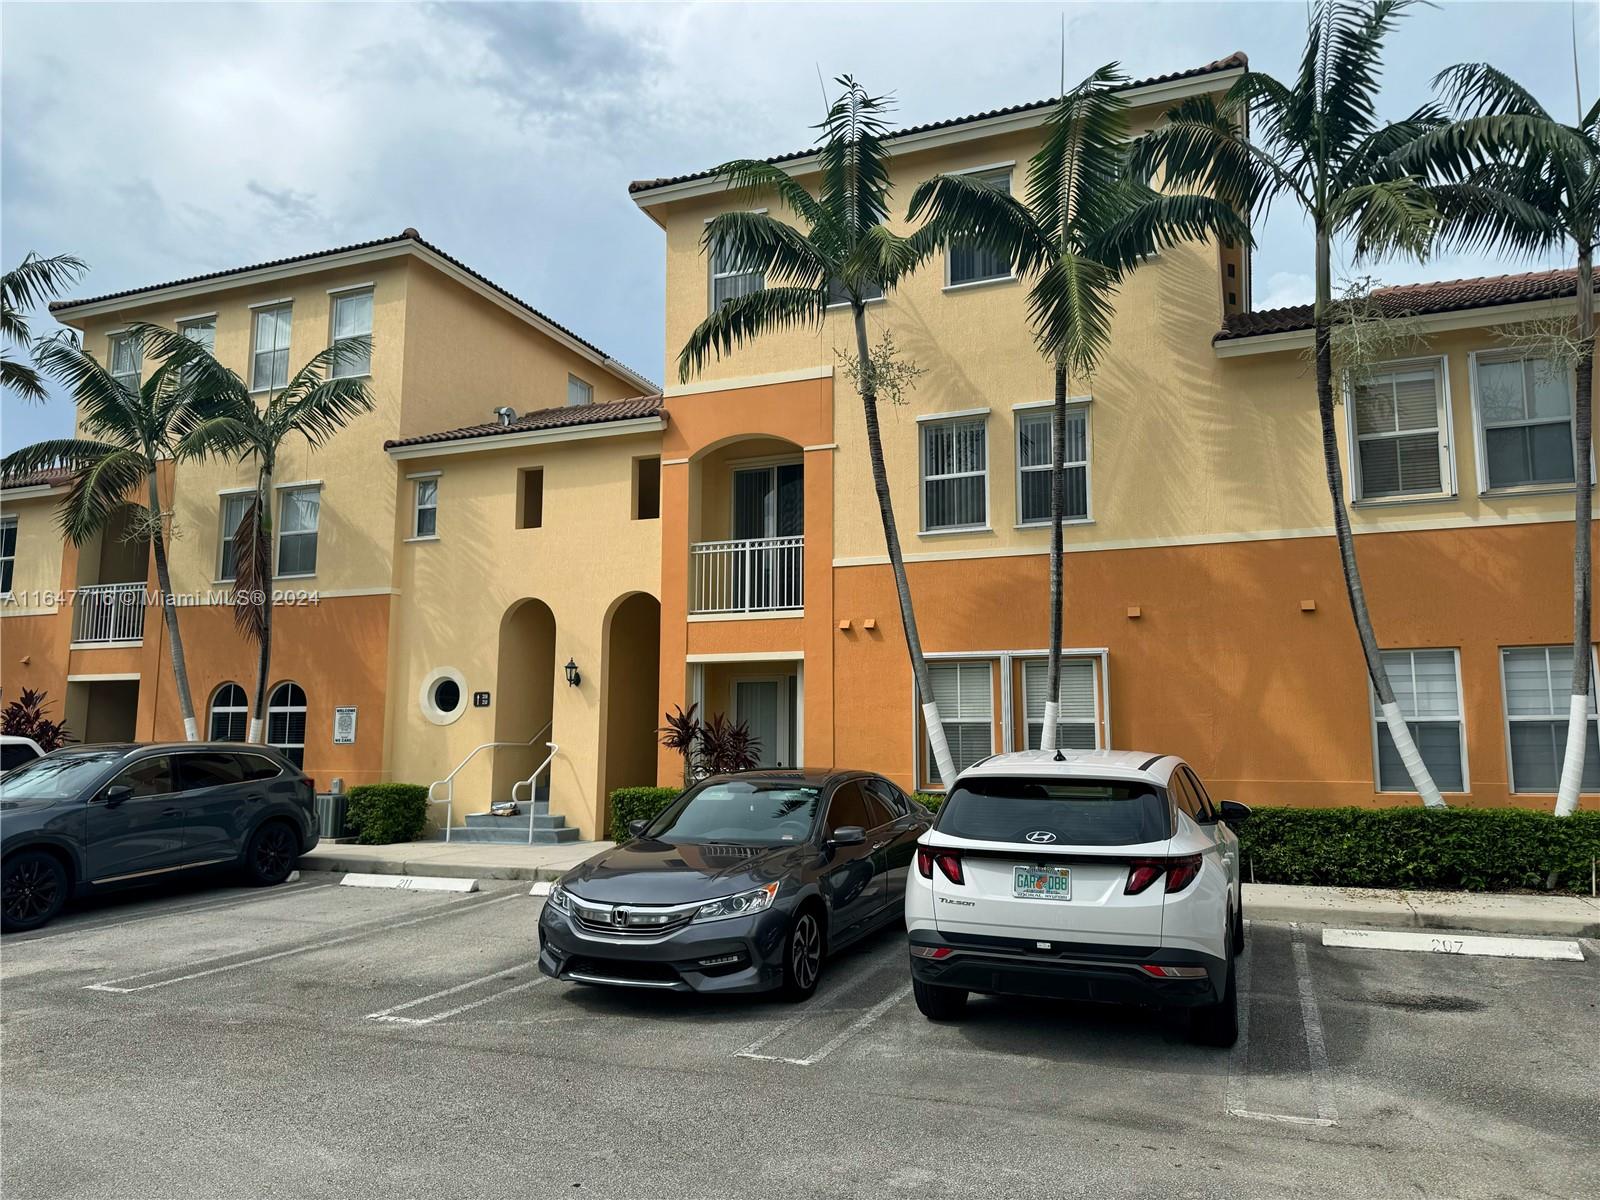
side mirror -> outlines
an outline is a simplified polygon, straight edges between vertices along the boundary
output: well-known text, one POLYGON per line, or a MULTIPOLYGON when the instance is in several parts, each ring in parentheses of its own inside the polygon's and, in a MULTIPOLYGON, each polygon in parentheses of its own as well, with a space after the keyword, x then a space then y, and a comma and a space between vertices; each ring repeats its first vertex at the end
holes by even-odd
POLYGON ((865 830, 857 826, 842 826, 835 829, 828 840, 828 846, 833 847, 843 847, 863 844, 866 839, 865 830))
POLYGON ((116 808, 132 797, 135 789, 128 785, 114 785, 106 789, 104 796, 107 808, 116 808))
POLYGON ((641 819, 629 822, 627 826, 627 831, 630 837, 637 838, 641 837, 648 826, 649 822, 641 819))
POLYGON ((1234 801, 1224 800, 1219 802, 1219 816, 1222 821, 1231 825, 1239 823, 1249 818, 1252 810, 1246 805, 1234 801))

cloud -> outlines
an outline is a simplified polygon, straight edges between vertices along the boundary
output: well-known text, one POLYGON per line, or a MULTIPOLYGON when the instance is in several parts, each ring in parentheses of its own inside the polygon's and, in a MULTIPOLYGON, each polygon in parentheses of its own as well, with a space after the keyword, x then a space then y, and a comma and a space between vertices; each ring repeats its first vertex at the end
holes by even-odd
POLYGON ((272 190, 255 179, 246 182, 246 191, 261 200, 264 208, 270 216, 289 225, 310 224, 319 217, 314 194, 287 187, 272 190))

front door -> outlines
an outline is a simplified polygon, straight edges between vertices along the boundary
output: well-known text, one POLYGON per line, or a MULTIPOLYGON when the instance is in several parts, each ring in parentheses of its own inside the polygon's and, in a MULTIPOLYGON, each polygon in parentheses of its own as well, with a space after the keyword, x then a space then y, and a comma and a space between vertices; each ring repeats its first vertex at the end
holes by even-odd
POLYGON ((745 724, 758 743, 758 766, 762 768, 793 766, 789 737, 789 726, 787 680, 782 678, 737 679, 734 684, 734 720, 745 724))
POLYGON ((124 769, 88 804, 86 850, 90 880, 99 882, 178 866, 185 862, 183 842, 185 822, 169 756, 145 758, 124 769), (115 802, 107 798, 110 788, 130 787, 131 794, 115 802))

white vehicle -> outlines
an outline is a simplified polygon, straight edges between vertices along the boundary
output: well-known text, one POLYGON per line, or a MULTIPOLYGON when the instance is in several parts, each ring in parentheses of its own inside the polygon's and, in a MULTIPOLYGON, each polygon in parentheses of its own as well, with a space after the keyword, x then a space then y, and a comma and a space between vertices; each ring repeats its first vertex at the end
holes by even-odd
POLYGON ((17 735, 0 735, 0 777, 15 768, 44 756, 44 752, 36 742, 29 738, 17 735))
POLYGON ((1236 960, 1244 940, 1237 836, 1228 825, 1250 815, 1245 805, 1211 799, 1191 768, 1175 756, 1125 751, 1027 751, 994 756, 965 770, 950 788, 932 829, 919 839, 917 865, 905 893, 913 985, 917 1007, 931 1020, 950 1020, 962 1014, 969 993, 1008 994, 1189 1008, 1193 1037, 1208 1044, 1230 1046, 1237 1038, 1236 960))

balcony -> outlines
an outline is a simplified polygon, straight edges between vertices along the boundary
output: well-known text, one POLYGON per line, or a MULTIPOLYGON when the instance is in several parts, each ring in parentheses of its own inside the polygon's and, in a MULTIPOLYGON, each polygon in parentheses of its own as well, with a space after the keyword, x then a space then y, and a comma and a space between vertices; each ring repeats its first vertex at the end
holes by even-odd
POLYGON ((78 586, 74 599, 72 644, 77 645, 100 645, 137 644, 142 641, 146 604, 146 582, 131 582, 78 586))
POLYGON ((692 615, 738 615, 758 613, 797 612, 803 608, 804 535, 795 535, 693 543, 690 547, 689 610, 692 615))

